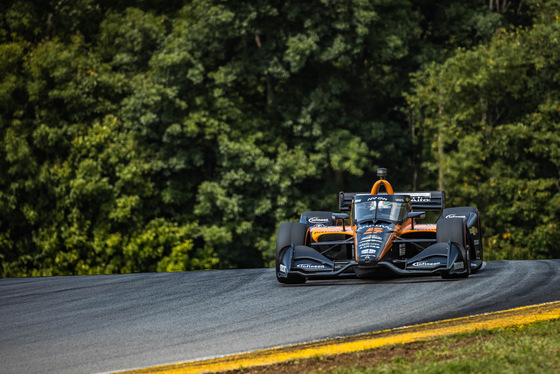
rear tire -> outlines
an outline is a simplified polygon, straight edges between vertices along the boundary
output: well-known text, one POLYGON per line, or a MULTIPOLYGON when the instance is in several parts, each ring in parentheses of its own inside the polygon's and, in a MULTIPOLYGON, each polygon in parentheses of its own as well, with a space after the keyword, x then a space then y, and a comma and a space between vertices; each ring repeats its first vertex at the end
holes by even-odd
POLYGON ((286 284, 301 284, 306 282, 306 278, 300 275, 294 274, 289 274, 287 278, 278 276, 280 268, 281 258, 285 252, 285 250, 289 250, 293 242, 294 247, 300 245, 305 245, 307 233, 307 225, 303 223, 289 222, 285 222, 280 225, 277 236, 276 249, 276 275, 278 282, 286 284))

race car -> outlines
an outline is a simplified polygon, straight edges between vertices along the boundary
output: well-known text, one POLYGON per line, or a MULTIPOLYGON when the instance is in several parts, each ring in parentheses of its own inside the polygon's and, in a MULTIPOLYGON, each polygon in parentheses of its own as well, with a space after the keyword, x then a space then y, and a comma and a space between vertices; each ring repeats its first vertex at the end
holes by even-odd
POLYGON ((360 278, 370 278, 391 276, 440 275, 443 279, 458 278, 467 278, 470 274, 479 270, 483 264, 483 253, 479 211, 474 207, 463 207, 445 208, 445 191, 411 192, 395 192, 386 178, 387 170, 383 168, 377 170, 379 180, 375 182, 370 192, 357 193, 339 192, 339 213, 320 211, 310 211, 302 213, 299 222, 285 222, 280 225, 276 245, 276 277, 281 284, 303 284, 309 279, 321 279, 348 275, 360 278), (422 223, 416 222, 425 219, 428 211, 441 212, 435 223, 422 223))

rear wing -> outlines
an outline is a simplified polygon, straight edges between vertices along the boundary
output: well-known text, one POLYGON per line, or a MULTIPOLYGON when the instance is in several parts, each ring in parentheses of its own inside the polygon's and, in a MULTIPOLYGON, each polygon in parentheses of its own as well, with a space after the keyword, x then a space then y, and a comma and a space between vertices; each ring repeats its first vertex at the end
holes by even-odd
MULTIPOLYGON (((408 195, 411 199, 411 209, 414 211, 439 211, 445 209, 445 191, 429 191, 425 192, 395 192, 395 195, 408 195)), ((350 211, 351 209, 352 201, 354 196, 360 194, 369 194, 369 192, 345 192, 341 191, 339 194, 339 207, 340 211, 350 211)))
POLYGON ((409 195, 411 198, 411 207, 413 211, 436 211, 445 209, 445 191, 440 191, 414 192, 400 192, 397 194, 409 195))

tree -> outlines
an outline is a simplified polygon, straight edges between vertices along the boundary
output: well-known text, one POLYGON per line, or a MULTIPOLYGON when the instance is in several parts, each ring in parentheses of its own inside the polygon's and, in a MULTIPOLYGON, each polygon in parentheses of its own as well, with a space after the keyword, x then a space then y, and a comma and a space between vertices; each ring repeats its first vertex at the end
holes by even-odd
POLYGON ((559 7, 554 3, 543 4, 533 3, 533 26, 500 30, 488 44, 481 45, 471 50, 459 49, 455 56, 440 64, 434 64, 416 75, 413 93, 407 98, 414 111, 418 125, 431 141, 426 164, 428 170, 439 170, 444 177, 444 184, 453 205, 477 205, 482 214, 489 259, 528 259, 559 256, 555 243, 559 234, 559 166, 557 156, 559 137, 558 65, 559 7))
POLYGON ((173 1, 163 3, 150 0, 137 1, 134 7, 123 1, 53 1, 21 0, 0 3, 0 121, 0 236, 3 276, 132 272, 263 266, 273 261, 276 229, 282 221, 296 219, 302 211, 312 209, 336 210, 338 190, 361 190, 371 185, 376 167, 388 167, 397 188, 409 189, 412 172, 422 160, 409 161, 413 155, 410 127, 420 139, 424 135, 411 119, 403 93, 410 88, 410 73, 434 60, 440 63, 456 48, 469 48, 488 41, 495 27, 517 14, 490 12, 486 0, 464 5, 450 0, 437 2, 394 0, 365 1, 319 0, 310 2, 286 1, 173 1))

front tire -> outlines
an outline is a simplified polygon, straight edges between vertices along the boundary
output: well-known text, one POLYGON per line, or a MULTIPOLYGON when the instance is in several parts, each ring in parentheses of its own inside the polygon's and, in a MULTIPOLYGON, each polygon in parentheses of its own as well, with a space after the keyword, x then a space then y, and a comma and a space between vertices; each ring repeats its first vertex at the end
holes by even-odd
POLYGON ((467 232, 467 243, 470 249, 470 259, 478 264, 478 266, 471 268, 473 274, 482 267, 483 261, 483 245, 480 218, 480 214, 477 208, 473 207, 454 207, 450 208, 444 209, 442 213, 442 217, 450 219, 453 217, 462 218, 466 220, 468 219, 471 213, 476 214, 477 218, 476 222, 471 228, 472 232, 467 232))
POLYGON ((279 282, 285 284, 302 284, 306 282, 306 278, 297 274, 289 274, 287 278, 279 276, 281 259, 286 250, 290 250, 291 246, 305 245, 307 233, 307 225, 303 223, 289 222, 285 222, 280 225, 277 236, 276 249, 276 277, 279 282))
POLYGON ((470 258, 470 254, 467 248, 467 234, 466 221, 462 219, 444 219, 439 220, 437 223, 436 236, 438 243, 447 243, 450 241, 454 244, 459 246, 461 250, 463 260, 466 264, 466 271, 458 274, 452 273, 447 270, 440 273, 441 277, 444 279, 467 278, 471 273, 470 258))

